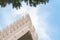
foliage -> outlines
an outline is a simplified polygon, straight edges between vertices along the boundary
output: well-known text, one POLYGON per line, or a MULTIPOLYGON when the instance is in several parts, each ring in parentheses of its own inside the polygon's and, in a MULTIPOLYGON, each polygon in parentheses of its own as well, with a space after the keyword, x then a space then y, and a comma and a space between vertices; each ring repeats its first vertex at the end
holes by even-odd
POLYGON ((12 4, 13 8, 20 8, 21 6, 21 2, 23 1, 28 5, 29 2, 30 6, 34 6, 35 7, 39 4, 44 4, 42 3, 46 4, 46 2, 50 1, 48 0, 0 0, 0 6, 3 7, 4 7, 8 4, 12 4))

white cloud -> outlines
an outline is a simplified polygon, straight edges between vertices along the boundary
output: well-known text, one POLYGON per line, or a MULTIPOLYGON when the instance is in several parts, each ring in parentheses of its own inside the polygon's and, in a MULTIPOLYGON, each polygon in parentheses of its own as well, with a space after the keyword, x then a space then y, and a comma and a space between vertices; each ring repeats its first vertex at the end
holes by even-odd
POLYGON ((43 13, 39 15, 38 12, 38 7, 34 8, 36 7, 32 7, 27 6, 23 7, 17 12, 19 13, 23 13, 19 15, 26 15, 24 14, 29 13, 33 24, 34 25, 39 37, 39 40, 41 39, 42 40, 51 40, 51 39, 47 33, 46 33, 48 25, 47 21, 46 21, 48 16, 50 15, 46 12, 43 12, 43 13))

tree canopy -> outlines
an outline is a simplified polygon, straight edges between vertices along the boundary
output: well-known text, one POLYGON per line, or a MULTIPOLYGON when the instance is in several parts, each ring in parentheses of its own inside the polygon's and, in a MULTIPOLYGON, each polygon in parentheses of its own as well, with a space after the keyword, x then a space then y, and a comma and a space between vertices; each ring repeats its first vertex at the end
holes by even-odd
POLYGON ((50 1, 48 0, 0 0, 0 6, 3 7, 4 7, 8 4, 12 4, 13 8, 20 8, 21 6, 21 2, 24 1, 28 6, 28 2, 30 6, 34 6, 35 7, 39 4, 44 4, 42 3, 46 4, 46 3, 50 1))

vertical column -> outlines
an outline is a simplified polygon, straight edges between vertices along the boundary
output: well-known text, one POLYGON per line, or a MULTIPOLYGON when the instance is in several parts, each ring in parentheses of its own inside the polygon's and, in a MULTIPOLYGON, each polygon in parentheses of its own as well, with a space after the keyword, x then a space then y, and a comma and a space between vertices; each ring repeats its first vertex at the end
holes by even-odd
POLYGON ((30 29, 31 35, 33 40, 38 40, 38 36, 33 25, 31 23, 29 26, 29 31, 30 29))
POLYGON ((31 33, 33 40, 38 40, 38 38, 36 32, 31 32, 31 33))
POLYGON ((38 37, 35 31, 35 29, 32 23, 29 15, 26 15, 26 22, 27 20, 26 25, 29 26, 29 30, 31 33, 32 39, 34 40, 38 40, 38 37))
POLYGON ((36 32, 35 31, 34 27, 32 26, 30 29, 30 30, 33 40, 38 40, 38 37, 36 32))

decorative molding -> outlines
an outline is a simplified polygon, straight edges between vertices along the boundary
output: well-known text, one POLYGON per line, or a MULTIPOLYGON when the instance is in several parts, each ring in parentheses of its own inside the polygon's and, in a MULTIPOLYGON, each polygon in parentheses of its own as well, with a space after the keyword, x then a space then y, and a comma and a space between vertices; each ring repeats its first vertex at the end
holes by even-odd
MULTIPOLYGON (((29 14, 25 15, 27 16, 24 16, 21 18, 17 20, 12 24, 11 24, 2 30, 0 32, 0 40, 7 40, 8 39, 9 40, 8 38, 21 30, 27 26, 30 26, 26 28, 28 28, 29 29, 30 27, 31 26, 33 27, 29 30, 35 30, 34 31, 36 30, 34 29, 32 24, 31 21, 29 14)), ((23 30, 22 32, 24 32, 23 30)), ((11 40, 13 39, 9 39, 11 40)), ((26 32, 26 29, 25 30, 26 32)), ((16 37, 16 36, 15 35, 15 37, 16 37)))

